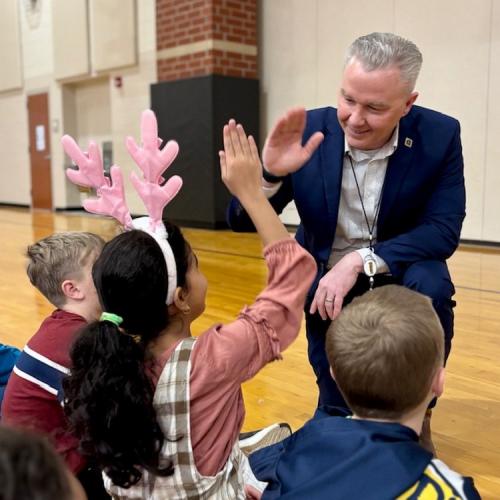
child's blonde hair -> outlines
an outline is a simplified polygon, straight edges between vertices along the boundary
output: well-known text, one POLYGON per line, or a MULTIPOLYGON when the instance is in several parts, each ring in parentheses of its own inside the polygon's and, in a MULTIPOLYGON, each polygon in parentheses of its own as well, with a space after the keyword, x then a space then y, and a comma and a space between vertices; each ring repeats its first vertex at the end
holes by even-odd
POLYGON ((90 258, 96 259, 103 247, 104 241, 100 236, 87 232, 66 232, 54 234, 40 240, 32 245, 28 246, 26 254, 28 258, 27 273, 32 284, 56 307, 60 307, 65 304, 66 298, 61 288, 63 281, 77 275, 88 262, 90 258))
POLYGON ((436 371, 444 362, 444 334, 440 323, 429 298, 401 286, 389 285, 375 289, 353 300, 330 325, 326 338, 326 352, 336 381, 349 406, 357 416, 368 418, 397 419, 424 401, 428 394, 436 371))

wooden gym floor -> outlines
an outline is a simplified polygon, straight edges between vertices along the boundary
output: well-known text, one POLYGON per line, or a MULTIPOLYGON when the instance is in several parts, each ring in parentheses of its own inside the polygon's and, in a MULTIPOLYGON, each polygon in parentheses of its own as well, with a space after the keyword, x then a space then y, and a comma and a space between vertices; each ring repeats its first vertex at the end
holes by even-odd
MULTIPOLYGON (((448 366, 446 388, 433 417, 433 435, 439 458, 461 473, 473 476, 483 498, 500 499, 500 250, 474 247, 461 247, 449 262, 457 293, 455 337, 448 366)), ((108 239, 115 233, 114 222, 97 217, 72 213, 32 212, 26 209, 0 208, 0 231, 2 242, 0 257, 0 342, 22 347, 53 307, 31 286, 26 276, 24 252, 27 245, 55 231, 93 231, 108 239)), ((249 304, 265 284, 266 272, 257 235, 235 234, 228 231, 215 231, 185 229, 184 233, 196 252, 202 269, 209 281, 206 313, 194 325, 193 333, 198 334, 214 323, 232 321, 244 304, 249 304)), ((267 366, 258 376, 243 387, 247 411, 244 430, 256 429, 276 421, 288 421, 295 430, 310 417, 315 407, 317 395, 315 383, 307 359, 305 334, 303 328, 298 339, 284 354, 284 360, 267 366)))

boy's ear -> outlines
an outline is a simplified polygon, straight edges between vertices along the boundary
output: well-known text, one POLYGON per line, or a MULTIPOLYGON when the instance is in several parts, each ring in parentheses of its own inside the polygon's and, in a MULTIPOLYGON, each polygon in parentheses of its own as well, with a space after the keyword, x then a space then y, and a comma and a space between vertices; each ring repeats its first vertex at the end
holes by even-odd
POLYGON ((444 389, 445 377, 445 369, 444 367, 440 367, 434 376, 432 383, 431 389, 434 394, 436 397, 440 397, 443 393, 444 389))
POLYGON ((63 281, 61 285, 61 290, 65 296, 74 300, 80 300, 84 298, 84 294, 78 285, 76 281, 67 279, 63 281))
POLYGON ((188 314, 190 311, 190 306, 188 302, 188 294, 186 290, 181 287, 177 287, 174 293, 173 302, 170 307, 175 306, 177 311, 183 314, 188 314))

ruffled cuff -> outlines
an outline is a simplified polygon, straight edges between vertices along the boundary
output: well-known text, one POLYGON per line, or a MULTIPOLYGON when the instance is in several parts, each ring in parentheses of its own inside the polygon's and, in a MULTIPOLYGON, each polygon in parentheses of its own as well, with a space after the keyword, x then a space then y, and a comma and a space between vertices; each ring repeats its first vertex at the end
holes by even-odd
POLYGON ((285 239, 280 240, 272 243, 264 247, 263 254, 266 259, 274 254, 293 253, 297 250, 297 247, 302 248, 290 234, 290 237, 285 239))
POLYGON ((245 308, 240 312, 239 317, 245 319, 254 325, 257 335, 263 335, 267 337, 272 355, 271 361, 282 359, 280 341, 277 333, 273 327, 269 323, 266 318, 257 311, 246 305, 245 308))

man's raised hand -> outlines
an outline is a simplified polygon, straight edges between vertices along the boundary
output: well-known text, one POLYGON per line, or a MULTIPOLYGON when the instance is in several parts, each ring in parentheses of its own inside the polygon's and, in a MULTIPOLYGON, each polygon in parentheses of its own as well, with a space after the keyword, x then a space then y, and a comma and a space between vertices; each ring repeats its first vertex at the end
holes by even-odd
POLYGON ((308 140, 306 144, 302 146, 302 137, 304 132, 306 121, 306 110, 303 108, 292 108, 285 113, 277 122, 269 134, 266 140, 263 151, 263 158, 264 168, 273 175, 280 176, 284 176, 297 170, 308 160, 321 143, 324 137, 323 133, 319 132, 315 132, 308 140))

